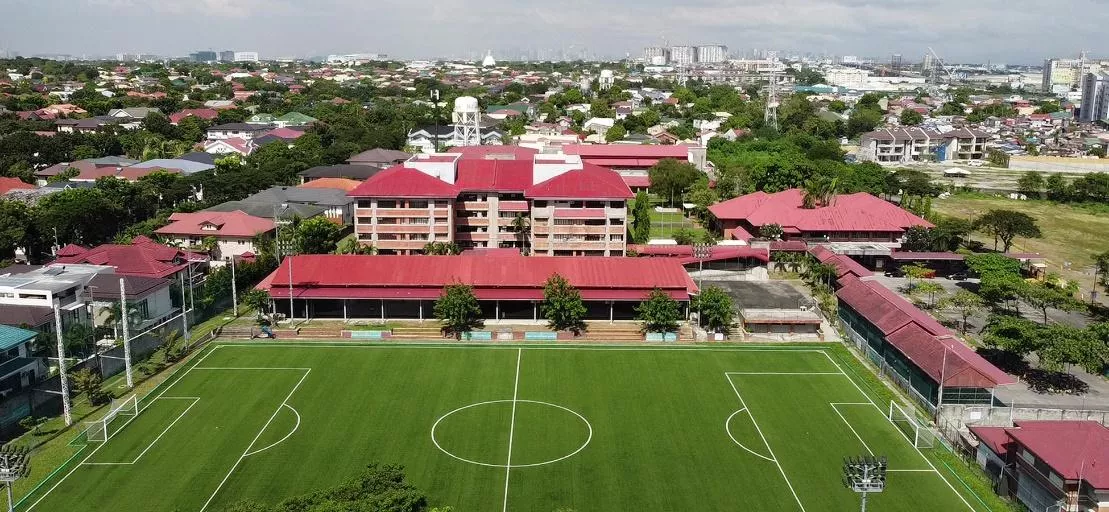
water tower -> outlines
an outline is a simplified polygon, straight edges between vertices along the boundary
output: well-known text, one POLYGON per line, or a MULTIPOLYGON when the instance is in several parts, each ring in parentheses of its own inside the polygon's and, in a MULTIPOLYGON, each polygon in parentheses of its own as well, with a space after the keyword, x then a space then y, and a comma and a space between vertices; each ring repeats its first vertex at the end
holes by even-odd
POLYGON ((599 84, 600 90, 607 90, 611 88, 614 84, 614 71, 607 69, 600 71, 599 84))
POLYGON ((466 96, 456 98, 453 112, 454 130, 454 144, 458 146, 475 146, 481 144, 480 127, 481 113, 477 98, 466 96))

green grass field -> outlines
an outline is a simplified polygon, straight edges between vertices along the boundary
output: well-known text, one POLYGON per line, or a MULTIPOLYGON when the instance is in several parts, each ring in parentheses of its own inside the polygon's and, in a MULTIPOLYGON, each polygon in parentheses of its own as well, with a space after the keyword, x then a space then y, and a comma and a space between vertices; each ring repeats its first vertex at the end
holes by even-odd
POLYGON ((219 511, 245 499, 273 502, 339 483, 372 462, 404 464, 411 481, 430 496, 433 505, 451 505, 458 511, 523 510, 767 510, 838 511, 858 508, 858 497, 841 485, 842 458, 872 453, 889 457, 888 491, 871 497, 869 507, 881 511, 986 510, 919 452, 847 374, 823 346, 730 348, 664 347, 311 345, 228 344, 213 346, 192 365, 144 400, 141 414, 116 421, 117 430, 106 443, 89 443, 69 465, 21 500, 19 511, 219 511))

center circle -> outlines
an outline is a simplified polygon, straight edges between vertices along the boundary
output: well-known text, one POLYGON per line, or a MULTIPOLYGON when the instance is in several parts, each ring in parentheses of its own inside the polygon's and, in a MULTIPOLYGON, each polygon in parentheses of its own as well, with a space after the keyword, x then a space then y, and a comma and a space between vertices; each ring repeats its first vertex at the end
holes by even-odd
POLYGON ((541 401, 508 399, 480 402, 457 408, 438 418, 431 428, 431 438, 436 447, 445 454, 457 460, 481 466, 503 468, 523 468, 553 464, 578 454, 590 443, 593 435, 592 426, 584 416, 564 406, 541 401), (511 461, 523 460, 528 463, 509 463, 507 454, 500 460, 486 460, 492 457, 479 452, 507 449, 512 436, 511 461), (566 438, 565 431, 579 430, 584 441, 563 442, 560 448, 560 440, 566 438), (535 462, 528 461, 529 452, 540 452, 531 457, 541 459, 535 462), (539 446, 534 442, 537 438, 545 440, 546 446, 539 446), (556 429, 549 432, 542 429, 556 429), (526 433, 522 442, 520 436, 526 433))

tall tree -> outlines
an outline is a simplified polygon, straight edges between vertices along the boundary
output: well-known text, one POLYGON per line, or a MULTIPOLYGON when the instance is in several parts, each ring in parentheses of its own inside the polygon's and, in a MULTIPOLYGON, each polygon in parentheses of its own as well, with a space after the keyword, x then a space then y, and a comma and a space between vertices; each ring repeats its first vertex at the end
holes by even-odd
POLYGON ((735 312, 733 298, 719 287, 709 286, 691 300, 691 309, 699 314, 700 323, 711 331, 728 334, 731 330, 735 312))
POLYGON ((632 209, 632 227, 631 237, 634 243, 641 244, 646 244, 650 239, 651 233, 650 198, 646 192, 641 191, 636 194, 632 209))
POLYGON ((586 329, 585 318, 587 310, 579 291, 574 287, 562 276, 556 273, 549 277, 544 286, 544 299, 540 306, 542 314, 548 321, 548 326, 554 331, 568 330, 577 335, 586 329))
POLYGON ((653 194, 671 206, 675 206, 681 202, 685 194, 697 180, 701 174, 693 164, 686 162, 680 162, 674 159, 664 159, 648 170, 651 184, 650 189, 653 194))
POLYGON ((1027 214, 1019 211, 999 209, 989 211, 974 221, 976 229, 995 237, 995 249, 997 249, 996 241, 1000 240, 1004 246, 1002 252, 1009 252, 1016 237, 1035 238, 1043 237, 1041 231, 1035 219, 1027 214))
POLYGON ((483 325, 481 307, 474 294, 471 286, 460 284, 452 284, 445 287, 441 295, 434 305, 434 313, 441 322, 444 331, 457 337, 483 325))
POLYGON ((1041 197, 1045 185, 1043 177, 1041 173, 1033 171, 1028 171, 1019 178, 1018 183, 1018 192, 1030 198, 1037 199, 1041 197))
POLYGON ((329 254, 335 251, 337 244, 342 237, 342 226, 333 222, 324 216, 317 216, 300 222, 295 229, 294 237, 297 254, 329 254))
POLYGON ((525 215, 518 215, 514 217, 510 226, 520 244, 522 255, 529 255, 529 246, 531 227, 530 218, 525 215))
POLYGON ((961 331, 963 334, 967 333, 969 317, 981 311, 985 304, 982 298, 972 292, 965 290, 959 290, 953 295, 944 299, 940 302, 940 309, 952 310, 958 313, 961 318, 961 331))

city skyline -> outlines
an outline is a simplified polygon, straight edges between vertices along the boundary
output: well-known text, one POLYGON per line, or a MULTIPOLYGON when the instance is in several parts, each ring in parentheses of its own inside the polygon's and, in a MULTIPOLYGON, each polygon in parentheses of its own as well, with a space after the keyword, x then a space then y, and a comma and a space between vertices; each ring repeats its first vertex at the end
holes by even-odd
POLYGON ((946 61, 1038 64, 1050 56, 1077 56, 1081 50, 1100 56, 1102 49, 1089 46, 1099 39, 1097 18, 1084 15, 1098 7, 1094 0, 1063 0, 1052 6, 1055 19, 1068 19, 1067 30, 1045 30, 1044 20, 1030 1, 989 0, 972 4, 946 0, 922 13, 903 1, 875 4, 862 0, 787 0, 774 4, 699 0, 676 7, 659 2, 616 3, 602 12, 579 0, 556 6, 528 0, 503 4, 450 0, 427 6, 389 0, 368 7, 350 0, 275 0, 241 0, 237 2, 168 0, 157 2, 145 0, 13 0, 7 33, 0 37, 0 50, 24 55, 61 54, 98 56, 131 53, 183 56, 200 49, 258 51, 263 58, 310 57, 339 53, 374 52, 400 59, 429 58, 479 58, 487 49, 510 59, 529 53, 545 60, 564 55, 603 58, 641 57, 645 45, 725 44, 736 54, 756 48, 775 48, 810 54, 880 56, 901 53, 909 63, 920 59, 931 45, 946 61), (96 27, 127 26, 127 30, 91 30, 96 27), (1004 27, 997 22, 998 12, 1005 12, 1004 27), (51 37, 43 38, 44 25, 49 25, 51 37))

